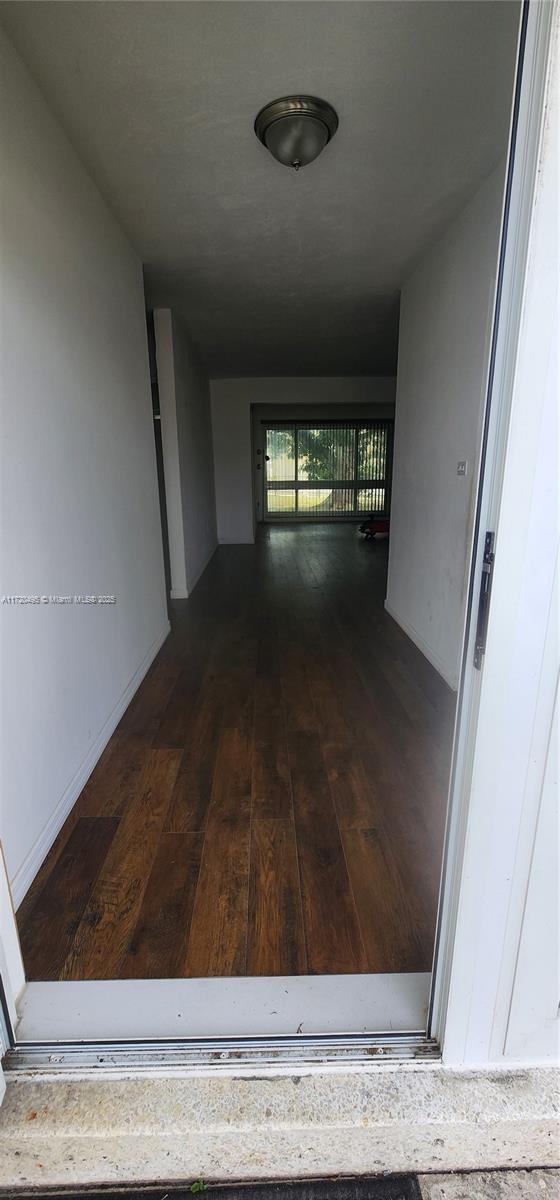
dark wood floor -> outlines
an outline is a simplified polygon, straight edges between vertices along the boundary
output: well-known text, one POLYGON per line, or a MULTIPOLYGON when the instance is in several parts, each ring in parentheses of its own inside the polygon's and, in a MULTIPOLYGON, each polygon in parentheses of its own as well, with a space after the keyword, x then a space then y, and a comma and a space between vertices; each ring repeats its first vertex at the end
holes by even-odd
POLYGON ((455 696, 384 610, 387 542, 363 542, 352 526, 264 527, 255 546, 220 547, 190 600, 174 605, 173 630, 120 723, 17 914, 24 959, 30 980, 427 971, 431 965, 455 696))

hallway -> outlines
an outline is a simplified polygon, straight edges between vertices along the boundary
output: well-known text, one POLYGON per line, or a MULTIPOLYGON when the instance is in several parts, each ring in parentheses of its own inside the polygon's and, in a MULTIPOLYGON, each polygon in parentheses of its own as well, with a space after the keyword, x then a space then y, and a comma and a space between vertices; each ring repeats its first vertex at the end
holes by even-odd
POLYGON ((429 971, 433 949, 455 696, 384 609, 388 543, 362 541, 354 526, 346 525, 261 526, 255 546, 220 546, 190 600, 173 604, 172 631, 131 703, 17 913, 23 955, 29 980, 191 977, 429 971))

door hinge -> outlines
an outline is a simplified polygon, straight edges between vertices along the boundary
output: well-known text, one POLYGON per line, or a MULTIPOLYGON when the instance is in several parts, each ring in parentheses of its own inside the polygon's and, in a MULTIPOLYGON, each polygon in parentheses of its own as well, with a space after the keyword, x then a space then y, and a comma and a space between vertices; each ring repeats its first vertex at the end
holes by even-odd
POLYGON ((494 551, 495 535, 494 531, 487 531, 485 536, 484 551, 480 588, 474 657, 474 667, 480 670, 486 647, 489 612, 495 556, 494 551))

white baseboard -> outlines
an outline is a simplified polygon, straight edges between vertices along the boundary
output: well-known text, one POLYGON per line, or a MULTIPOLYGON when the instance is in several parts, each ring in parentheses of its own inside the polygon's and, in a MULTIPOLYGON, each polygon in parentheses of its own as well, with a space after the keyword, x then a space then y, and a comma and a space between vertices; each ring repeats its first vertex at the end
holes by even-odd
POLYGON ((446 665, 441 658, 426 642, 413 626, 403 619, 386 598, 384 604, 385 609, 388 613, 414 643, 452 690, 456 691, 458 687, 458 674, 450 674, 446 665))
POLYGON ((215 544, 207 556, 195 572, 192 578, 189 578, 187 588, 171 588, 170 593, 171 600, 179 600, 188 599, 215 553, 219 544, 217 540, 215 544))
POLYGON ((14 906, 16 910, 23 899, 60 830, 87 781, 121 718, 157 654, 169 634, 170 626, 167 621, 165 627, 153 643, 108 717, 82 763, 63 793, 55 809, 38 838, 10 882, 14 906))
POLYGON ((194 573, 193 577, 188 579, 189 593, 191 595, 195 587, 216 552, 218 548, 218 542, 216 541, 206 558, 204 560, 194 573))
POLYGON ((219 538, 218 541, 219 545, 253 545, 255 542, 254 536, 250 538, 236 538, 238 539, 219 538))

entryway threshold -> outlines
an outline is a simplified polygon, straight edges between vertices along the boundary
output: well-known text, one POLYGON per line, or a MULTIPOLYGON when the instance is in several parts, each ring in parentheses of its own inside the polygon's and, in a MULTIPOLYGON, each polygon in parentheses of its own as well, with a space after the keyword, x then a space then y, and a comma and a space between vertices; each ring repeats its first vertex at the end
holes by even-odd
POLYGON ((16 1033, 18 1043, 57 1041, 80 1042, 103 1041, 146 1041, 215 1038, 216 1029, 226 1038, 335 1036, 341 1032, 341 1014, 345 1015, 343 1031, 347 1036, 361 1036, 387 1030, 393 1035, 416 1034, 426 1027, 431 978, 429 972, 257 977, 57 981, 27 983, 18 1004, 19 1020, 16 1033))
POLYGON ((428 1062, 374 1066, 357 1071, 251 1076, 221 1075, 148 1075, 124 1078, 99 1071, 94 1077, 76 1078, 71 1073, 55 1078, 6 1073, 6 1093, 0 1112, 0 1179, 5 1189, 139 1186, 164 1181, 168 1188, 200 1179, 212 1184, 400 1174, 558 1165, 558 1076, 553 1068, 458 1071, 428 1062))

